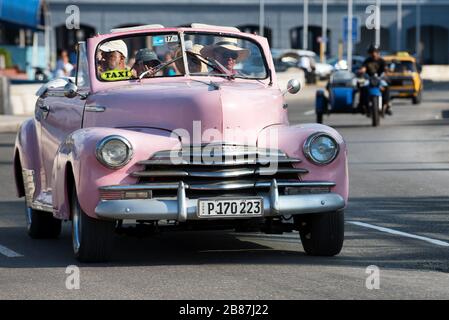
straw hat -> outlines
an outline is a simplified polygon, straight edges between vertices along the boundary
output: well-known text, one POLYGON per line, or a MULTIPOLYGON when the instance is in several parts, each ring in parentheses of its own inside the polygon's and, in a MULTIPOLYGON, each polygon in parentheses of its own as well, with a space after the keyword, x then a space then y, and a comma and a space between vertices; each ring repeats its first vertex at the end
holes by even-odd
MULTIPOLYGON (((204 46, 198 44, 194 44, 193 45, 191 41, 186 41, 186 46, 185 44, 186 50, 187 52, 191 52, 199 54, 204 47, 204 46)), ((198 71, 190 70, 190 72, 207 72, 207 68, 205 64, 203 63, 196 57, 187 53, 187 58, 188 62, 190 62, 192 59, 196 59, 200 65, 202 69, 198 71)), ((177 68, 181 73, 185 73, 183 59, 179 59, 175 61, 175 63, 177 68)), ((182 55, 181 50, 180 48, 176 53, 176 57, 182 55)), ((189 64, 189 70, 193 67, 189 64)))
POLYGON ((208 57, 214 57, 214 51, 219 50, 227 50, 232 51, 238 53, 238 58, 237 56, 236 62, 238 63, 244 60, 249 56, 250 52, 248 49, 245 49, 238 46, 238 39, 234 38, 223 37, 219 41, 212 45, 206 46, 200 51, 201 55, 208 57))

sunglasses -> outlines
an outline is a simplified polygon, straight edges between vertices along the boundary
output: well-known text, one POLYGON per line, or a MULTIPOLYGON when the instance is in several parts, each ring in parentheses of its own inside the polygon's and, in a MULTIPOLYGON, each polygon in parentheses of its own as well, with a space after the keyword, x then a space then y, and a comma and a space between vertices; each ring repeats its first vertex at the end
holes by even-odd
POLYGON ((224 60, 232 59, 235 60, 238 58, 238 53, 233 51, 228 50, 224 49, 226 50, 221 49, 223 48, 219 48, 214 50, 215 54, 219 55, 224 60))

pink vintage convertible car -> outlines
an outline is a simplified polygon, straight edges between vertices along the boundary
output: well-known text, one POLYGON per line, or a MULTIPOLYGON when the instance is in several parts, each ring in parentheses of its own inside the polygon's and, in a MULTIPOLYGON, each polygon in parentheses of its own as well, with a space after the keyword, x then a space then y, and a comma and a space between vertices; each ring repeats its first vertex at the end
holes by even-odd
POLYGON ((62 220, 71 220, 74 255, 81 261, 104 261, 109 259, 113 251, 114 234, 124 221, 151 226, 191 230, 197 228, 224 228, 271 233, 298 231, 305 253, 312 255, 335 255, 341 251, 344 235, 344 210, 348 197, 347 149, 343 138, 332 128, 317 124, 289 125, 284 94, 299 92, 300 83, 292 79, 284 91, 279 88, 267 40, 259 36, 240 32, 235 28, 194 24, 190 27, 171 28, 155 25, 113 30, 108 34, 96 36, 78 44, 76 76, 54 80, 44 85, 38 92, 34 118, 25 121, 17 135, 14 157, 15 180, 19 197, 25 197, 28 232, 32 238, 54 238, 60 234, 62 220))

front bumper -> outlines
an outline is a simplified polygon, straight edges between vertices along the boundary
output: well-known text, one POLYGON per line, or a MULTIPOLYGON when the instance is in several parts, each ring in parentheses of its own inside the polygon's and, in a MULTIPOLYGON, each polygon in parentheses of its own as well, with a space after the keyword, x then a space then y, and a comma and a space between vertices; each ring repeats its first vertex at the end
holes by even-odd
POLYGON ((395 97, 408 97, 413 96, 417 94, 417 92, 414 88, 404 87, 391 87, 390 90, 390 96, 395 97))
MULTIPOLYGON (((189 220, 197 220, 218 219, 216 218, 200 218, 197 213, 197 207, 198 199, 187 199, 184 185, 181 181, 179 185, 176 199, 143 199, 121 200, 101 200, 94 211, 99 218, 114 219, 156 220, 176 220, 182 222, 189 220)), ((333 193, 306 194, 284 195, 279 195, 277 183, 273 180, 268 194, 261 194, 258 196, 263 197, 264 211, 263 217, 274 217, 284 215, 312 214, 330 212, 345 208, 345 200, 339 194, 333 193)), ((230 216, 234 219, 240 217, 230 216)), ((249 218, 247 216, 240 218, 249 218)))

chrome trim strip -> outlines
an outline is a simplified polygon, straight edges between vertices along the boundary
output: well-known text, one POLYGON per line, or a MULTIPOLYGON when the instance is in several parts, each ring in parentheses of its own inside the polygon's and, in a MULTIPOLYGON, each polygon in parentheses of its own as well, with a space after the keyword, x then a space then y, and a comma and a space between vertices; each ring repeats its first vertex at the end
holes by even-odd
MULTIPOLYGON (((287 181, 277 180, 277 183, 278 187, 332 187, 336 185, 336 183, 335 182, 327 181, 287 181)), ((271 182, 256 182, 255 187, 258 188, 266 188, 271 186, 271 182)))
POLYGON ((136 177, 182 177, 189 176, 189 173, 185 171, 181 170, 153 170, 149 171, 138 171, 131 173, 131 176, 136 177))
POLYGON ((208 161, 204 162, 200 161, 190 161, 180 158, 175 159, 175 161, 168 160, 164 159, 160 160, 156 159, 157 160, 143 160, 136 163, 142 165, 169 165, 173 166, 184 165, 209 166, 222 166, 245 165, 257 164, 280 163, 299 163, 302 161, 300 159, 288 158, 284 159, 275 157, 271 158, 267 157, 269 158, 239 159, 231 161, 216 161, 212 158, 208 161))
MULTIPOLYGON (((240 180, 242 181, 226 181, 213 183, 189 184, 185 184, 185 189, 196 190, 233 190, 253 188, 270 188, 272 183, 271 181, 259 181, 259 182, 240 180)), ((158 190, 177 190, 179 186, 179 183, 175 182, 173 183, 154 183, 131 185, 105 186, 98 188, 103 191, 135 191, 158 190)), ((278 187, 332 187, 336 185, 334 182, 326 181, 289 181, 277 180, 276 183, 278 187)))
POLYGON ((246 181, 224 182, 220 182, 222 181, 214 183, 194 184, 189 184, 188 187, 191 190, 234 190, 247 189, 254 188, 254 181, 250 181, 244 182, 246 181))
POLYGON ((242 150, 235 151, 215 152, 214 148, 209 149, 212 153, 204 151, 208 149, 197 150, 199 151, 184 150, 164 151, 158 152, 152 156, 152 159, 157 160, 169 160, 173 156, 184 158, 190 157, 202 159, 203 157, 208 158, 219 158, 234 157, 238 158, 251 157, 278 157, 287 158, 286 154, 279 152, 266 152, 254 150, 250 151, 246 151, 242 150))
POLYGON ((86 112, 104 112, 106 109, 106 107, 100 106, 86 106, 85 109, 86 112))
POLYGON ((236 177, 256 175, 272 175, 280 173, 291 173, 304 174, 308 173, 308 170, 299 168, 279 168, 275 169, 267 168, 247 169, 248 168, 234 169, 219 169, 215 170, 211 167, 209 171, 196 171, 180 170, 168 169, 152 170, 140 171, 131 173, 131 176, 136 177, 183 177, 187 176, 194 177, 223 178, 236 177))

